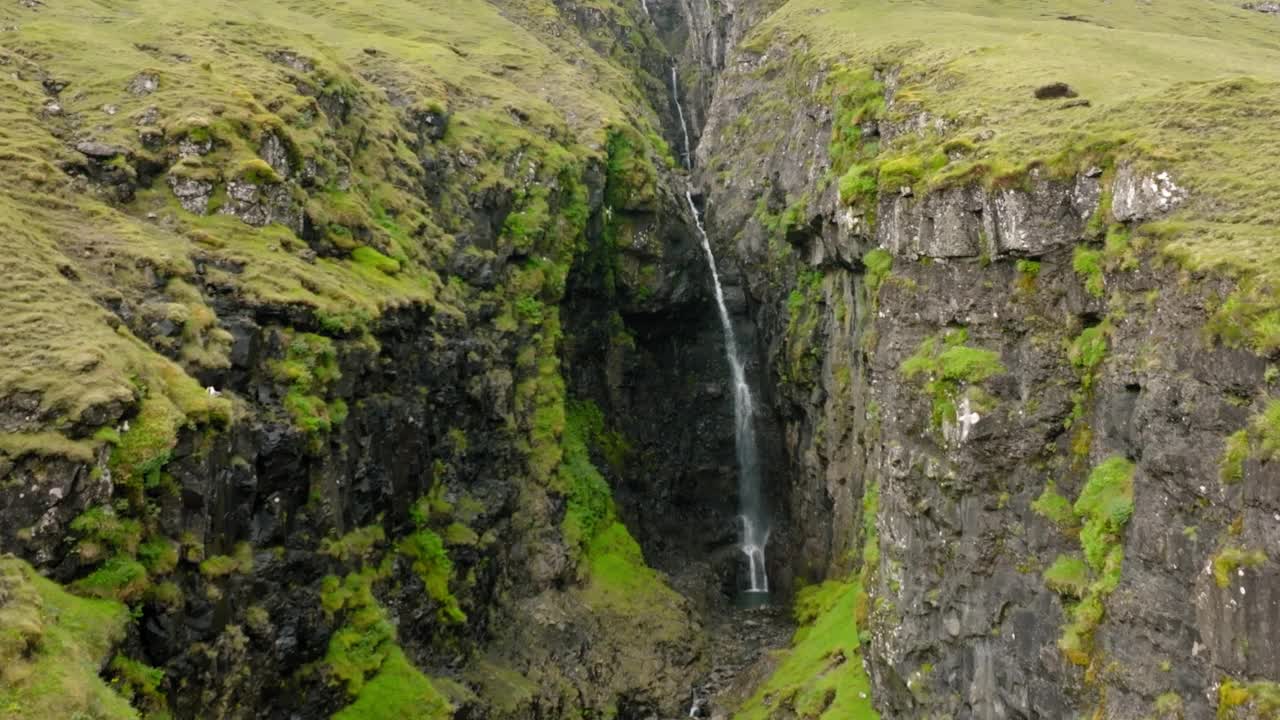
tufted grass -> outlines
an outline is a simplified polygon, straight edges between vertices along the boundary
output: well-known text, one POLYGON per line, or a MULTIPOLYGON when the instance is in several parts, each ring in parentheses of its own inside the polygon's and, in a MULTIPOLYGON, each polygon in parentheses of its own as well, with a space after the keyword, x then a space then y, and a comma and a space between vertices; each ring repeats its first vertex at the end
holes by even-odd
POLYGON ((0 558, 0 621, 0 719, 93 717, 103 720, 136 720, 139 714, 98 676, 113 647, 122 640, 129 615, 126 607, 114 601, 74 597, 53 582, 40 577, 27 563, 8 556, 0 558))
POLYGON ((796 616, 801 625, 793 638, 791 649, 780 651, 779 663, 770 677, 734 715, 737 720, 760 720, 781 715, 830 720, 873 720, 879 717, 870 701, 870 682, 862 666, 859 633, 854 611, 860 588, 856 581, 841 582, 830 581, 806 588, 798 594, 795 606, 796 616))

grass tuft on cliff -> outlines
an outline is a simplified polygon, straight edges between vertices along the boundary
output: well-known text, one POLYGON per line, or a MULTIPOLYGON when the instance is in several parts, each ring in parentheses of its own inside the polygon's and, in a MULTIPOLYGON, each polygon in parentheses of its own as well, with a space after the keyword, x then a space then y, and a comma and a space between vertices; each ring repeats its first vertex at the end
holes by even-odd
POLYGON ((69 594, 57 584, 39 576, 28 564, 11 556, 0 556, 0 719, 93 717, 102 720, 136 720, 138 715, 125 698, 113 691, 99 675, 114 646, 123 640, 130 613, 125 606, 114 601, 82 598, 69 594))
POLYGON ((796 598, 795 613, 800 626, 793 638, 791 648, 779 652, 773 673, 738 710, 734 716, 738 720, 763 720, 777 716, 780 711, 787 715, 822 720, 875 720, 879 718, 870 700, 870 682, 862 666, 859 631, 855 617, 855 605, 860 592, 858 582, 852 580, 843 582, 831 581, 802 589, 796 598))

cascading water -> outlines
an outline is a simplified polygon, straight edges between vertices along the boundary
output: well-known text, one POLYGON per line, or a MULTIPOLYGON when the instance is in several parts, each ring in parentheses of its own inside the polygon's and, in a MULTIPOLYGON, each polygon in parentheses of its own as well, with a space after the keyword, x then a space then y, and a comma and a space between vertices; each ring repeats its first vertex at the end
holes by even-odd
MULTIPOLYGON (((690 191, 686 190, 686 198, 711 272, 719 315, 723 329, 734 394, 735 442, 739 473, 740 547, 749 562, 749 593, 768 593, 768 580, 764 552, 770 535, 761 497, 761 477, 754 421, 754 401, 745 373, 711 245, 690 191)), ((671 69, 673 98, 683 133, 685 166, 689 168, 691 155, 687 126, 679 96, 677 71, 674 62, 671 69)))
POLYGON ((671 78, 672 92, 674 103, 680 123, 683 137, 683 150, 682 157, 683 163, 686 168, 691 168, 692 162, 692 150, 690 144, 688 129, 682 106, 680 99, 677 69, 677 65, 673 62, 671 66, 671 78))
POLYGON ((686 198, 711 271, 719 314, 725 337, 726 353, 730 367, 734 396, 736 454, 739 468, 739 501, 741 529, 740 549, 747 556, 749 571, 749 593, 767 593, 769 588, 764 553, 769 537, 769 532, 761 496, 760 466, 754 426, 754 399, 746 379, 744 365, 740 354, 712 249, 691 193, 687 189, 686 198))

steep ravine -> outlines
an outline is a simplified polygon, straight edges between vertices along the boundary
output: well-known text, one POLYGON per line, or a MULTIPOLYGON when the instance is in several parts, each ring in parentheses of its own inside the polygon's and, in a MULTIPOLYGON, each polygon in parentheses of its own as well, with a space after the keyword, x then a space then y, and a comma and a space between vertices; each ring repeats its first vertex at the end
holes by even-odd
POLYGON ((1272 719, 1280 712, 1280 435, 1277 230, 1280 226, 1280 60, 1272 15, 1218 0, 1135 5, 1065 0, 1053 8, 973 1, 857 3, 840 0, 555 0, 205 3, 176 12, 161 0, 70 0, 0 8, 0 238, 0 696, 0 717, 548 720, 977 718, 1272 719), (703 215, 757 411, 773 608, 736 608, 744 580, 730 367, 690 201, 703 215))

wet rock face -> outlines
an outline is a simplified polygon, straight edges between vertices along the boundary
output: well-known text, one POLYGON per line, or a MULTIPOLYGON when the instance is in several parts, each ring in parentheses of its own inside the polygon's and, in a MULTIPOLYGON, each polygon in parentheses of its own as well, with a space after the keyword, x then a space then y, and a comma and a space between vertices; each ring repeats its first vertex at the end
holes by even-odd
MULTIPOLYGON (((1086 239, 1088 222, 1109 196, 1112 222, 1128 224, 1159 218, 1186 202, 1186 191, 1168 173, 1124 164, 1108 175, 1087 168, 1069 180, 1031 174, 1019 188, 950 187, 917 198, 911 191, 880 193, 873 227, 816 181, 827 165, 828 111, 773 84, 766 59, 744 53, 722 77, 702 149, 714 240, 742 273, 772 382, 789 465, 785 543, 796 573, 811 579, 848 574, 867 538, 861 518, 866 489, 877 487, 878 562, 870 570, 867 664, 884 717, 1026 718, 1071 716, 1093 711, 1104 692, 1107 718, 1146 717, 1164 692, 1177 692, 1187 718, 1212 718, 1222 677, 1276 677, 1276 643, 1245 629, 1276 626, 1280 572, 1273 563, 1232 565, 1224 588, 1213 574, 1223 548, 1262 548, 1280 534, 1273 466, 1248 460, 1240 484, 1222 484, 1219 465, 1226 436, 1247 425, 1269 396, 1263 358, 1206 344, 1202 332, 1206 306, 1225 291, 1210 278, 1180 284, 1175 271, 1143 258, 1127 266, 1109 265, 1092 291, 1073 267, 1073 250, 1086 239), (1049 589, 1042 575, 1061 556, 1079 555, 1082 543, 1036 508, 1050 481, 1067 503, 1075 502, 1094 469, 1112 457, 1133 463, 1134 509, 1120 538, 1123 569, 1090 641, 1095 673, 1059 649, 1076 598, 1049 589), (940 409, 926 382, 903 370, 907 361, 958 328, 965 328, 964 347, 994 353, 1001 370, 940 409), (1075 346, 1091 327, 1106 336, 1104 354, 1086 381, 1075 346), (877 289, 868 289, 862 258, 873 247, 889 251, 893 267, 877 289), (775 234, 759 220, 760 208, 778 216, 802 195, 808 199, 790 230, 775 234), (790 128, 787 139, 730 127, 744 113, 761 126, 790 128), (773 147, 762 156, 747 147, 773 147)), ((910 129, 880 127, 882 143, 910 129)))

